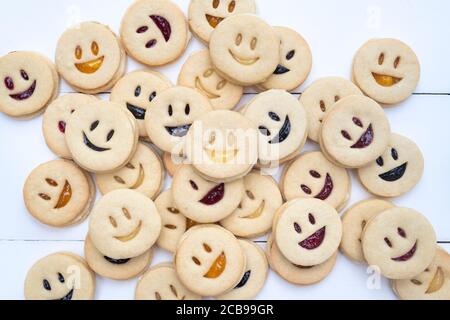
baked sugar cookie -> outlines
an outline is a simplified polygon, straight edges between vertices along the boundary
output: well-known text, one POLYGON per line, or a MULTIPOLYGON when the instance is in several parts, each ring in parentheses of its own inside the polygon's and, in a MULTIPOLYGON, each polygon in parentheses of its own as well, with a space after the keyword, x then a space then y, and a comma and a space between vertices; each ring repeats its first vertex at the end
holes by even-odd
POLYGON ((135 71, 126 75, 118 81, 111 91, 110 100, 121 104, 125 108, 133 114, 138 124, 140 137, 147 137, 144 120, 146 111, 155 97, 162 91, 171 87, 173 85, 163 75, 153 71, 135 71))
POLYGON ((24 288, 25 300, 93 300, 95 293, 95 276, 83 259, 75 254, 63 252, 59 252, 46 256, 35 263, 28 272, 26 276, 24 288))
POLYGON ((178 80, 178 85, 194 88, 198 90, 209 99, 214 109, 225 109, 229 110, 234 108, 240 100, 243 94, 243 87, 233 84, 222 77, 217 73, 212 65, 208 50, 203 50, 193 54, 187 59, 182 68, 179 75, 178 80))
POLYGON ((217 297, 218 300, 247 300, 254 299, 262 289, 266 281, 269 270, 267 259, 263 250, 256 244, 250 241, 244 240, 238 240, 243 250, 246 257, 246 270, 239 283, 230 291, 217 297))
POLYGON ((270 89, 281 89, 291 91, 300 86, 306 79, 311 71, 312 63, 312 54, 309 46, 305 39, 297 32, 291 28, 283 27, 274 27, 275 31, 281 40, 280 51, 280 57, 281 59, 272 76, 266 81, 258 86, 265 90, 270 89))
POLYGON ((37 115, 46 108, 49 103, 55 98, 58 91, 59 83, 59 78, 54 65, 49 59, 38 53, 23 51, 14 51, 0 58, 0 77, 2 80, 0 87, 0 111, 11 117, 22 118, 29 118, 37 115))
POLYGON ((180 281, 174 267, 171 263, 163 263, 155 266, 149 270, 140 278, 136 288, 135 295, 135 300, 201 300, 202 297, 188 290, 180 281))
POLYGON ((191 228, 184 236, 179 243, 174 259, 175 267, 178 275, 181 281, 188 289, 201 296, 218 296, 230 290, 238 285, 245 271, 246 265, 246 257, 237 239, 228 231, 218 226, 212 225, 204 225, 191 228))
POLYGON ((327 160, 325 156, 320 152, 310 152, 302 155, 294 161, 285 167, 280 183, 280 187, 286 200, 290 201, 296 198, 314 198, 325 201, 339 211, 345 206, 350 196, 351 190, 351 180, 347 170, 337 166, 327 160))
POLYGON ((303 93, 300 97, 300 101, 306 111, 308 119, 308 135, 309 139, 315 142, 318 142, 323 120, 326 115, 335 105, 335 103, 345 97, 352 95, 362 95, 362 93, 358 87, 348 80, 340 77, 326 77, 314 81, 303 93))
POLYGON ((111 192, 103 196, 96 204, 92 210, 89 225, 89 235, 95 247, 106 256, 115 259, 126 259, 139 256, 149 250, 156 241, 159 236, 161 228, 161 219, 155 206, 152 200, 141 194, 135 191, 126 189, 119 189, 111 192))
POLYGON ((295 265, 284 257, 278 248, 272 236, 271 236, 267 242, 266 253, 271 269, 272 269, 285 280, 293 284, 300 285, 311 285, 319 282, 326 278, 330 274, 334 267, 337 259, 338 253, 337 251, 326 261, 318 265, 307 267, 295 265))
POLYGON ((333 159, 344 167, 353 168, 360 168, 376 160, 386 149, 389 142, 391 133, 389 122, 383 110, 376 102, 369 98, 362 96, 353 95, 345 98, 337 102, 333 109, 328 113, 323 121, 320 144, 323 150, 325 155, 333 159))
POLYGON ((396 39, 372 39, 363 45, 357 52, 353 62, 353 75, 355 83, 359 86, 364 93, 373 99, 381 103, 390 105, 398 103, 408 98, 414 91, 419 81, 420 75, 420 65, 417 57, 413 50, 406 44, 396 39))
POLYGON ((122 20, 121 28, 120 32, 122 41, 129 55, 143 64, 151 66, 160 66, 171 62, 178 58, 186 49, 189 38, 188 25, 185 16, 178 6, 173 2, 169 0, 137 0, 129 7, 122 20))
POLYGON ((220 74, 231 81, 244 86, 253 85, 264 82, 272 75, 280 60, 280 40, 274 29, 260 18, 255 15, 249 14, 238 14, 228 18, 218 25, 211 35, 209 46, 212 63, 220 74))
POLYGON ((84 243, 84 253, 86 261, 93 271, 100 276, 116 280, 127 280, 135 277, 145 271, 152 261, 153 254, 152 249, 137 257, 126 259, 114 259, 106 256, 99 251, 93 244, 88 235, 84 243))
POLYGON ((108 27, 97 22, 84 22, 76 26, 68 29, 63 33, 58 42, 56 50, 56 64, 58 71, 65 80, 79 91, 87 93, 96 93, 104 91, 112 87, 124 71, 122 67, 122 63, 125 58, 119 39, 108 27))
POLYGON ((349 258, 360 263, 366 263, 363 253, 361 241, 362 233, 369 220, 384 211, 396 207, 391 203, 383 200, 375 199, 370 199, 368 200, 360 201, 349 208, 342 216, 343 234, 340 246, 340 250, 349 258))
POLYGON ((146 113, 145 120, 145 125, 148 135, 152 142, 162 150, 174 154, 180 154, 184 146, 184 140, 193 122, 206 113, 212 110, 211 104, 207 98, 192 88, 177 86, 163 91, 153 100, 146 113))
POLYGON ((28 177, 24 185, 23 194, 25 205, 32 216, 41 222, 50 226, 59 227, 67 226, 73 224, 78 223, 85 218, 94 200, 95 188, 92 186, 91 177, 72 162, 67 160, 55 160, 43 164, 34 169, 28 177))
POLYGON ((446 251, 439 247, 438 247, 435 258, 431 264, 425 271, 412 279, 398 280, 393 280, 392 283, 393 288, 396 294, 400 299, 407 300, 450 300, 450 256, 446 251))
POLYGON ((216 110, 203 115, 194 122, 186 137, 185 154, 196 170, 203 176, 213 181, 230 181, 245 176, 253 167, 257 161, 258 155, 256 125, 238 112, 223 110, 216 110))
POLYGON ((278 166, 284 159, 288 159, 298 152, 304 146, 307 136, 308 124, 305 110, 296 98, 285 90, 271 90, 259 94, 248 103, 243 112, 244 116, 248 119, 253 122, 258 129, 258 151, 259 165, 264 166, 278 166))
POLYGON ((322 201, 317 199, 298 199, 289 202, 279 209, 274 224, 274 235, 276 243, 282 254, 292 263, 306 267, 318 265, 326 261, 337 251, 342 235, 342 225, 339 216, 334 208, 322 201))
POLYGON ((212 32, 223 20, 235 14, 250 13, 256 13, 256 4, 254 0, 191 0, 189 8, 189 24, 193 33, 204 42, 208 43, 212 32))
POLYGON ((177 207, 174 202, 171 189, 165 191, 154 201, 162 221, 162 226, 160 235, 157 241, 157 245, 161 248, 171 252, 175 252, 179 241, 183 234, 197 223, 185 217, 177 207))
POLYGON ((283 202, 280 191, 276 182, 271 176, 264 175, 260 172, 254 171, 247 175, 244 179, 244 183, 245 191, 242 199, 237 209, 229 216, 219 223, 234 234, 239 237, 251 238, 263 235, 271 229, 274 215, 283 202))
POLYGON ((164 183, 164 178, 165 174, 163 166, 158 154, 151 147, 139 142, 136 152, 130 162, 121 169, 112 173, 96 175, 96 182, 102 195, 114 190, 119 189, 128 189, 135 190, 143 194, 152 199, 156 198, 160 192, 164 183))
POLYGON ((208 181, 197 174, 192 166, 188 165, 183 165, 175 174, 172 185, 173 199, 176 206, 185 216, 194 221, 201 223, 215 223, 229 216, 238 207, 244 193, 244 184, 243 179, 239 179, 232 182, 224 183, 217 183, 208 181))
POLYGON ((183 164, 187 164, 187 160, 184 156, 176 155, 170 153, 164 152, 163 155, 162 160, 165 168, 169 174, 173 177, 175 173, 183 164))
POLYGON ((436 236, 432 226, 423 215, 411 209, 403 208, 394 208, 382 212, 369 221, 364 229, 362 236, 362 244, 364 256, 369 265, 373 265, 378 267, 382 275, 390 279, 410 279, 420 274, 431 264, 436 252, 436 236))
POLYGON ((138 138, 138 130, 135 119, 130 112, 122 109, 120 105, 112 102, 101 101, 81 106, 69 117, 66 126, 65 137, 68 148, 74 159, 80 166, 89 171, 99 173, 105 173, 112 172, 119 169, 127 164, 136 150, 138 138))
POLYGON ((396 134, 392 134, 387 148, 383 155, 376 159, 377 160, 365 167, 358 169, 358 176, 363 185, 373 194, 384 197, 396 197, 404 194, 411 190, 418 183, 422 176, 424 169, 424 161, 422 153, 416 144, 406 137, 396 134))
POLYGON ((53 101, 46 110, 44 114, 42 127, 45 140, 50 150, 58 156, 67 159, 72 159, 72 155, 68 149, 65 138, 66 123, 71 114, 77 110, 79 106, 87 105, 95 102, 99 100, 95 96, 76 93, 71 93, 62 96, 53 101))

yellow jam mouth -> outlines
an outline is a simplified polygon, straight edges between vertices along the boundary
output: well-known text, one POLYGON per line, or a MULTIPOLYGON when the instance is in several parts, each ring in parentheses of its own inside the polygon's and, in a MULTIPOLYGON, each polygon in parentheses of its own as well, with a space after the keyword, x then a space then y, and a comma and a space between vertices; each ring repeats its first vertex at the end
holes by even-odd
POLYGON ((260 59, 259 57, 255 58, 242 58, 235 54, 230 50, 229 51, 230 55, 239 63, 245 65, 252 65, 256 63, 260 59))
POLYGON ((141 229, 142 225, 142 221, 140 221, 138 225, 130 234, 123 236, 116 236, 115 238, 120 241, 123 242, 127 242, 133 240, 139 233, 141 229))
POLYGON ((217 258, 211 266, 207 273, 203 275, 206 278, 211 279, 215 279, 221 276, 221 275, 224 271, 226 266, 226 256, 224 252, 222 252, 217 258))
POLYGON ((265 207, 265 200, 263 200, 259 207, 253 212, 247 215, 242 216, 241 218, 248 219, 255 219, 261 216, 263 211, 265 207))
POLYGON ((390 87, 398 83, 403 79, 392 76, 374 73, 371 73, 378 84, 384 87, 390 87))
POLYGON ((220 163, 224 164, 229 162, 234 159, 237 155, 239 151, 240 150, 236 149, 228 151, 218 151, 214 149, 215 150, 205 150, 207 153, 210 159, 214 161, 216 163, 220 163))
POLYGON ((207 14, 205 16, 209 24, 212 28, 216 28, 224 19, 224 18, 214 16, 207 14))
POLYGON ((99 69, 102 65, 104 60, 104 56, 99 57, 99 58, 82 63, 76 63, 75 66, 80 72, 87 74, 92 74, 98 71, 99 69))

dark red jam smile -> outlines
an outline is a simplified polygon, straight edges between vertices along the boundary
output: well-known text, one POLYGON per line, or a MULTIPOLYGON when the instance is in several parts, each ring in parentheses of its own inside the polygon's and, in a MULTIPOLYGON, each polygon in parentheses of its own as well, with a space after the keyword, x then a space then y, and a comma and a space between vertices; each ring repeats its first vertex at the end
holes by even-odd
POLYGON ((334 187, 332 177, 327 173, 324 185, 322 189, 315 197, 317 199, 321 200, 325 200, 329 197, 332 192, 334 187))
POLYGON ((164 17, 157 15, 150 15, 150 17, 155 24, 161 32, 163 35, 166 42, 168 42, 171 36, 171 26, 169 22, 164 17))
POLYGON ((307 238, 299 243, 299 245, 303 248, 308 250, 312 250, 318 248, 322 243, 324 239, 326 230, 326 227, 323 227, 307 238))
POLYGON ((374 133, 373 129, 372 124, 370 124, 367 130, 351 148, 356 149, 362 149, 368 147, 373 141, 374 137, 374 133))
POLYGON ((394 258, 390 258, 394 261, 399 262, 405 262, 411 259, 414 255, 417 249, 417 240, 416 242, 412 248, 405 254, 399 257, 394 258))
POLYGON ((199 202, 206 205, 214 205, 222 200, 224 196, 225 191, 225 187, 224 183, 218 185, 209 191, 199 202))

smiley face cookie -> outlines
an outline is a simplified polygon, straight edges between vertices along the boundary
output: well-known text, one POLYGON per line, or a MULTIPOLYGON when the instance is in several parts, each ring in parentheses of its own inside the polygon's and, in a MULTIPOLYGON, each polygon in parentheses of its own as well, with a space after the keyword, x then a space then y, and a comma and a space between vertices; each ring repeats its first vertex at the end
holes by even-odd
POLYGON ((281 59, 272 76, 266 81, 258 86, 265 90, 270 89, 281 89, 291 91, 300 86, 306 79, 311 71, 312 63, 312 54, 309 46, 305 39, 297 32, 292 29, 284 27, 274 27, 275 30, 281 41, 280 50, 280 57, 281 59))
POLYGON ((273 236, 268 239, 266 250, 266 254, 271 268, 273 270, 284 279, 292 284, 301 285, 311 285, 319 282, 326 278, 330 274, 334 267, 337 259, 338 253, 337 251, 326 261, 318 265, 307 267, 295 265, 285 258, 274 241, 273 236))
POLYGON ((355 83, 359 86, 364 93, 373 99, 381 103, 390 105, 398 103, 408 98, 414 91, 418 83, 420 76, 420 65, 417 56, 409 46, 399 40, 393 39, 372 39, 362 46, 357 52, 353 62, 353 75, 355 83))
POLYGON ((59 84, 59 77, 53 64, 49 59, 35 52, 16 51, 8 54, 0 58, 0 77, 1 81, 0 90, 0 111, 11 117, 24 118, 29 118, 38 115, 57 95, 59 84))
POLYGON ((220 74, 229 80, 244 86, 249 85, 253 85, 264 82, 272 75, 280 60, 280 41, 274 29, 261 19, 255 15, 247 14, 238 14, 228 18, 218 25, 211 35, 209 46, 212 63, 220 74))
POLYGON ((327 160, 325 156, 320 152, 310 152, 302 155, 285 168, 280 183, 280 187, 283 193, 285 199, 289 201, 298 198, 315 198, 326 202, 338 210, 342 209, 346 204, 350 196, 351 190, 351 181, 347 170, 337 166, 327 160))
POLYGON ((342 235, 342 225, 339 216, 334 208, 322 201, 317 199, 297 199, 287 203, 278 211, 274 223, 274 237, 277 245, 283 255, 292 263, 306 267, 318 265, 326 261, 337 251, 342 235))
POLYGON ((50 150, 58 156, 67 159, 72 159, 72 155, 68 149, 65 138, 66 123, 71 114, 77 110, 79 106, 90 104, 99 100, 95 96, 76 93, 71 93, 62 96, 53 101, 46 110, 44 114, 42 127, 45 140, 50 150))
POLYGON ((171 87, 173 85, 163 75, 153 71, 135 71, 126 75, 118 81, 111 91, 110 100, 121 104, 125 108, 133 114, 139 126, 139 135, 144 138, 147 137, 144 120, 145 118, 146 111, 150 104, 160 92, 171 87))
POLYGON ((185 216, 194 221, 201 223, 215 223, 229 216, 238 207, 244 193, 244 184, 243 179, 239 179, 232 182, 224 183, 209 182, 196 173, 191 165, 185 165, 178 169, 173 179, 172 188, 174 202, 176 206, 185 216))
POLYGON ((232 214, 220 222, 222 226, 237 236, 242 237, 251 238, 263 235, 271 229, 274 215, 276 210, 281 206, 283 202, 280 191, 276 182, 271 176, 266 176, 259 172, 255 171, 247 175, 244 179, 244 185, 245 191, 238 207, 232 214))
POLYGON ((217 110, 205 114, 195 121, 186 137, 185 152, 187 157, 191 162, 198 173, 213 181, 229 181, 237 179, 246 175, 253 167, 256 164, 258 156, 257 139, 255 124, 239 113, 225 110, 217 110))
POLYGON ((450 300, 450 256, 446 251, 439 247, 437 247, 436 255, 430 266, 423 272, 412 279, 398 280, 393 280, 392 284, 394 291, 399 298, 405 300, 450 300))
POLYGON ((135 295, 135 300, 201 300, 202 297, 188 290, 180 281, 174 267, 171 263, 163 263, 155 266, 149 270, 140 278, 136 288, 135 295))
POLYGON ((410 279, 416 276, 422 272, 431 264, 436 252, 436 236, 432 226, 424 216, 414 210, 405 208, 394 208, 382 212, 369 221, 364 229, 362 236, 362 244, 364 256, 369 265, 374 265, 379 267, 382 275, 390 279, 410 279))
POLYGON ((174 202, 171 189, 165 191, 154 201, 162 221, 162 226, 160 235, 157 241, 157 245, 161 248, 171 252, 175 252, 179 241, 183 234, 197 223, 185 217, 177 207, 174 202))
POLYGON ((60 252, 46 256, 35 263, 28 272, 25 280, 24 293, 26 300, 93 300, 95 293, 95 276, 82 258, 74 254, 65 252, 60 252))
POLYGON ((254 0, 191 0, 189 8, 189 24, 193 33, 204 42, 208 43, 212 32, 223 20, 235 14, 252 13, 256 13, 256 4, 254 0))
POLYGON ((418 183, 422 176, 424 169, 424 161, 423 156, 419 148, 414 142, 407 138, 397 134, 392 134, 387 148, 383 155, 371 164, 358 170, 358 176, 363 185, 373 194, 385 197, 397 197, 409 191, 418 183))
POLYGON ((243 112, 244 116, 254 123, 258 130, 258 151, 259 165, 264 166, 276 166, 288 160, 302 148, 306 142, 308 126, 306 113, 303 107, 295 97, 289 93, 283 90, 271 90, 259 94, 248 103, 243 112))
POLYGON ((308 135, 309 139, 315 142, 318 142, 323 120, 326 115, 335 105, 335 103, 345 97, 352 95, 362 95, 362 93, 358 87, 348 80, 338 77, 326 77, 315 81, 304 91, 300 98, 300 100, 306 111, 308 119, 308 135))
POLYGON ((174 154, 179 154, 184 145, 184 140, 193 122, 201 116, 212 110, 211 104, 207 98, 192 88, 178 86, 163 91, 155 98, 147 110, 145 118, 145 124, 149 137, 155 145, 164 151, 174 154))
POLYGON ((65 31, 58 42, 56 50, 56 64, 58 71, 65 80, 78 91, 88 93, 97 93, 111 88, 124 72, 124 67, 126 58, 119 40, 115 34, 106 26, 96 22, 84 22, 76 26, 65 31))
POLYGON ((202 50, 190 56, 184 64, 180 72, 178 79, 178 85, 194 88, 199 91, 209 99, 214 109, 233 109, 239 102, 243 94, 243 87, 233 84, 222 77, 217 73, 212 65, 208 50, 202 50))
POLYGON ((43 164, 33 170, 26 180, 23 190, 23 194, 25 205, 30 214, 42 223, 56 227, 62 227, 78 223, 86 217, 94 200, 95 189, 89 175, 83 171, 71 161, 63 160, 55 160, 43 164))
POLYGON ((246 270, 240 281, 233 290, 217 297, 218 300, 247 300, 254 299, 262 289, 266 281, 269 270, 267 259, 263 250, 256 244, 247 240, 238 240, 243 250, 246 257, 246 270))
POLYGON ((119 189, 128 189, 135 190, 153 199, 159 194, 164 183, 164 176, 165 174, 162 163, 157 153, 150 147, 139 142, 136 152, 130 162, 121 169, 112 173, 96 175, 96 182, 102 195, 114 190, 119 189))
POLYGON ((74 159, 80 166, 89 171, 99 173, 105 173, 112 172, 126 165, 133 155, 137 147, 138 135, 138 130, 136 122, 133 116, 116 103, 104 101, 99 101, 91 104, 80 106, 69 118, 66 125, 65 136, 67 146, 74 159))
POLYGON ((377 159, 386 149, 390 139, 391 134, 389 122, 383 110, 376 102, 369 98, 362 96, 353 95, 345 98, 337 102, 333 109, 328 113, 323 121, 321 133, 321 139, 320 144, 324 153, 330 160, 348 168, 359 168, 364 166, 377 159))
POLYGON ((120 32, 122 41, 129 55, 141 63, 151 66, 160 66, 171 62, 178 58, 186 49, 189 39, 188 25, 184 14, 174 2, 166 0, 137 0, 128 9, 123 18, 120 32))
POLYGON ((169 174, 169 175, 173 177, 176 171, 184 164, 188 164, 187 161, 186 157, 185 157, 181 155, 175 155, 164 151, 162 159, 165 168, 169 174))
POLYGON ((246 268, 246 258, 244 252, 237 239, 228 231, 216 225, 204 225, 192 228, 184 235, 179 244, 174 259, 174 261, 177 273, 182 283, 190 290, 202 296, 217 296, 226 292, 238 285, 241 280, 246 268))
POLYGON ((340 250, 349 258, 360 263, 366 263, 362 249, 361 239, 363 231, 369 220, 384 211, 396 207, 391 203, 383 200, 375 199, 369 199, 356 203, 345 212, 342 216, 343 234, 340 246, 340 250))
POLYGON ((126 259, 138 256, 149 250, 156 241, 159 236, 161 228, 161 219, 152 200, 134 190, 122 189, 113 191, 105 195, 97 202, 92 211, 89 226, 89 235, 95 247, 106 256, 115 259, 126 259))
POLYGON ((135 277, 142 273, 151 263, 153 255, 152 248, 141 255, 133 258, 123 259, 114 259, 106 256, 99 251, 93 244, 88 235, 84 243, 84 253, 86 261, 92 270, 97 274, 104 277, 116 280, 127 280, 135 277))

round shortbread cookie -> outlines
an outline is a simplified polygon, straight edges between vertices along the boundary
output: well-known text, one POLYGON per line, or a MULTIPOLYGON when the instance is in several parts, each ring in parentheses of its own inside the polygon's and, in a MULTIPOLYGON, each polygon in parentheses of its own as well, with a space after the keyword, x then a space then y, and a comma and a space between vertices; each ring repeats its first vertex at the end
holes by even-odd
POLYGON ((430 222, 421 214, 411 209, 403 208, 393 208, 382 212, 369 221, 364 229, 362 236, 362 244, 364 256, 368 264, 374 266, 378 267, 382 275, 390 279, 410 279, 416 276, 422 272, 431 264, 436 252, 436 235, 430 222))
POLYGON ((175 267, 178 275, 182 283, 190 290, 202 296, 218 296, 234 288, 240 281, 245 271, 246 265, 246 257, 237 239, 228 231, 220 227, 213 225, 206 225, 191 228, 180 241, 174 259, 175 267))

